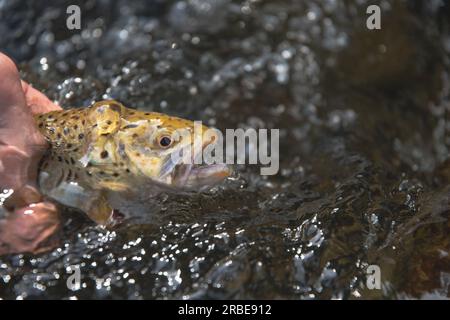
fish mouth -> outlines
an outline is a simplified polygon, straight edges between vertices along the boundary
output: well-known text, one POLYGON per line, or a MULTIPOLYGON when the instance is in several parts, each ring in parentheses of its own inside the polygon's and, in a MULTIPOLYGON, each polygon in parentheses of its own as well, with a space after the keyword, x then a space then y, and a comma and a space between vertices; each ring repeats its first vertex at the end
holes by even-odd
POLYGON ((175 167, 173 178, 173 182, 176 186, 187 189, 198 187, 206 186, 211 186, 216 184, 220 182, 232 174, 232 168, 228 165, 220 163, 215 164, 180 164, 175 167))
MULTIPOLYGON (((175 159, 169 155, 164 164, 161 171, 162 176, 170 177, 169 181, 172 186, 184 189, 200 188, 204 186, 206 187, 214 185, 220 182, 232 174, 233 171, 231 166, 224 163, 212 163, 210 164, 203 162, 196 164, 196 160, 208 145, 214 144, 216 139, 214 138, 204 142, 200 151, 195 154, 193 152, 188 163, 182 161, 182 156, 175 159)), ((183 150, 181 150, 181 154, 183 154, 183 150)))

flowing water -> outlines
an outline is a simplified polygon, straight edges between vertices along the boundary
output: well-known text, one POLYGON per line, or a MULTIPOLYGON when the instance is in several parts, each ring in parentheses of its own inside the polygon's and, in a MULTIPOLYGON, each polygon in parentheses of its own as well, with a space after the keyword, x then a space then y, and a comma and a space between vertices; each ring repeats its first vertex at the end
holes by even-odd
POLYGON ((130 299, 201 298, 353 299, 362 298, 444 298, 450 296, 450 175, 448 153, 450 146, 448 116, 450 105, 450 5, 444 1, 283 0, 81 1, 82 29, 70 31, 65 26, 66 8, 76 0, 45 2, 4 0, 0 2, 0 49, 18 60, 23 77, 64 107, 86 106, 103 98, 117 99, 128 107, 158 111, 201 121, 219 128, 280 128, 280 174, 261 177, 258 166, 237 166, 237 174, 221 185, 203 193, 178 195, 162 194, 156 199, 156 206, 147 208, 151 213, 107 231, 93 224, 81 213, 67 208, 63 214, 64 224, 58 248, 37 255, 23 254, 0 257, 0 298, 126 298, 130 299), (367 5, 378 4, 382 9, 381 31, 366 29, 367 5), (380 266, 382 288, 371 290, 365 285, 368 265, 380 266), (70 266, 80 266, 81 289, 72 292, 66 285, 70 266))

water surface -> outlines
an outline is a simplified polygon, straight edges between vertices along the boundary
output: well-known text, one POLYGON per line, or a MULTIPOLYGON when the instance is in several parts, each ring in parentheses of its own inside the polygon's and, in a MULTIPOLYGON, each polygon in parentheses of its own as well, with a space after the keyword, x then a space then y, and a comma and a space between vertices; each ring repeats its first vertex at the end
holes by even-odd
POLYGON ((115 98, 129 107, 163 112, 202 121, 219 128, 280 128, 280 174, 262 177, 257 166, 238 166, 238 174, 212 190, 193 195, 160 195, 147 215, 106 231, 90 222, 81 212, 65 209, 60 246, 49 252, 37 255, 23 254, 0 257, 0 297, 8 299, 25 298, 125 298, 129 299, 212 298, 352 299, 363 298, 448 298, 450 281, 449 186, 448 152, 450 145, 447 118, 450 102, 449 58, 450 50, 450 5, 440 1, 315 1, 259 0, 111 1, 93 0, 82 3, 82 31, 70 31, 65 28, 66 8, 77 1, 33 2, 9 0, 0 1, 0 48, 19 62, 23 77, 64 107, 81 107, 99 99, 115 98), (382 6, 382 29, 377 31, 367 30, 365 10, 370 3, 382 6), (364 286, 367 265, 379 265, 382 277, 382 290, 369 290, 364 286), (77 292, 66 289, 69 265, 80 265, 83 285, 77 292))

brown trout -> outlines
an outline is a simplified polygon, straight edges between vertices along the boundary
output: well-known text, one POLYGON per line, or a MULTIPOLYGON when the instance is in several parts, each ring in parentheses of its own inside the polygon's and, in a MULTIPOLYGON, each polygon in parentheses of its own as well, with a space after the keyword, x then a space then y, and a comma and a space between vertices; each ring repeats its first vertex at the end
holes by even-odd
POLYGON ((35 116, 37 126, 51 146, 41 162, 38 183, 43 194, 64 205, 82 210, 94 221, 103 225, 111 223, 113 210, 120 206, 121 199, 131 199, 138 194, 150 196, 163 190, 172 190, 199 189, 219 182, 230 174, 230 167, 224 164, 195 164, 181 161, 182 157, 173 157, 177 153, 181 153, 190 148, 192 161, 204 148, 213 144, 217 137, 211 134, 207 127, 201 126, 201 131, 193 129, 195 122, 154 112, 145 112, 127 108, 115 100, 107 100, 98 102, 87 108, 74 109, 55 111, 35 116), (200 149, 194 152, 194 141, 201 141, 200 149), (180 131, 187 133, 180 135, 180 131))

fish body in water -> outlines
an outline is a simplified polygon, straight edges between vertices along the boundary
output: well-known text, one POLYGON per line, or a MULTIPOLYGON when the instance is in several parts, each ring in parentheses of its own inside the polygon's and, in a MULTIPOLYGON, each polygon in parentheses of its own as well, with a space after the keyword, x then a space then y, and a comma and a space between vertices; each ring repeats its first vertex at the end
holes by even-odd
POLYGON ((154 112, 146 112, 128 108, 113 100, 99 101, 87 108, 54 111, 36 116, 35 120, 40 131, 51 146, 41 162, 38 184, 42 193, 64 205, 77 208, 87 213, 90 218, 100 224, 106 225, 111 222, 112 212, 120 198, 145 198, 163 190, 197 190, 205 186, 209 186, 221 181, 230 174, 230 168, 224 164, 194 164, 194 158, 205 148, 212 145, 217 137, 206 127, 201 125, 197 129, 195 122, 154 112), (199 142, 201 147, 194 148, 199 142))

